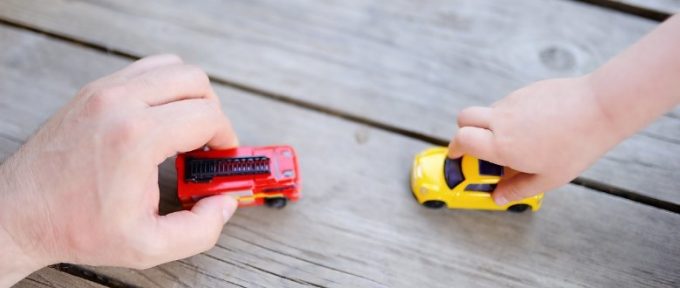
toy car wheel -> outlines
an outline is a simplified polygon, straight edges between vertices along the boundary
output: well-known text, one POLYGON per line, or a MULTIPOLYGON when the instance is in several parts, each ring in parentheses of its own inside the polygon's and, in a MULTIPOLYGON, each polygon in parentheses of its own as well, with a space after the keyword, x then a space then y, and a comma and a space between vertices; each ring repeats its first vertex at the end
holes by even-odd
POLYGON ((519 213, 523 212, 530 208, 530 206, 526 204, 517 204, 510 206, 508 209, 508 211, 519 213))
POLYGON ((287 199, 282 197, 276 197, 272 198, 266 198, 265 200, 265 204, 269 207, 273 208, 277 208, 279 209, 285 207, 287 204, 287 199))
POLYGON ((433 209, 437 209, 441 208, 445 206, 445 204, 443 201, 435 200, 428 200, 423 203, 423 206, 433 209))

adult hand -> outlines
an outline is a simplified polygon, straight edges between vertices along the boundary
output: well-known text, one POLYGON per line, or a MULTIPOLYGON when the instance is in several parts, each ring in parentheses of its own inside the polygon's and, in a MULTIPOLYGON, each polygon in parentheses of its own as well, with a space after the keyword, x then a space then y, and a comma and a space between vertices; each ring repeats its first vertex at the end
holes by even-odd
POLYGON ((237 138, 228 120, 222 113, 218 99, 210 85, 207 75, 199 68, 181 63, 181 59, 173 55, 161 55, 145 58, 113 74, 92 82, 80 90, 74 99, 49 120, 21 149, 0 166, 0 242, 2 246, 0 272, 1 284, 9 285, 42 266, 60 262, 145 268, 205 251, 216 243, 223 225, 231 216, 236 208, 236 201, 228 196, 214 196, 200 200, 191 211, 181 211, 162 216, 158 214, 159 195, 158 178, 158 164, 177 153, 197 149, 207 144, 211 148, 229 148, 237 145, 237 138))

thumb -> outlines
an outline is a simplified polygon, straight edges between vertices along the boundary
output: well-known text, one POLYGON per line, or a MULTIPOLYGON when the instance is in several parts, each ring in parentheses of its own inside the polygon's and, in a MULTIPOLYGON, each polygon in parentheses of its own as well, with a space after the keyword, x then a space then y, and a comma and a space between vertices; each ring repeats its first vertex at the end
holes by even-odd
POLYGON ((155 237, 159 243, 164 243, 161 254, 164 255, 162 261, 166 262, 188 257, 208 250, 214 246, 220 235, 224 224, 231 218, 237 207, 237 201, 232 197, 225 195, 218 195, 201 199, 193 207, 191 211, 178 211, 158 218, 158 228, 155 237))
POLYGON ((519 173, 509 178, 503 179, 499 182, 497 187, 493 192, 492 197, 497 205, 503 206, 510 202, 515 201, 530 197, 543 192, 546 191, 549 185, 543 176, 535 174, 519 173))

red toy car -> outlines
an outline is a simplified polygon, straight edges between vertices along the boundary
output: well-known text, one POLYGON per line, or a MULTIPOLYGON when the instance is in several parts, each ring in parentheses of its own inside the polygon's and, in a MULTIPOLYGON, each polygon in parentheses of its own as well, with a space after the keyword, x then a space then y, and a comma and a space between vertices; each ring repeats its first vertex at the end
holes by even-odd
POLYGON ((225 150, 197 150, 177 155, 176 163, 178 186, 178 196, 183 208, 189 209, 200 199, 211 195, 226 194, 237 196, 240 206, 253 206, 265 204, 270 207, 281 208, 285 206, 288 201, 297 201, 300 196, 300 177, 295 150, 289 146, 269 146, 265 147, 241 147, 225 150))

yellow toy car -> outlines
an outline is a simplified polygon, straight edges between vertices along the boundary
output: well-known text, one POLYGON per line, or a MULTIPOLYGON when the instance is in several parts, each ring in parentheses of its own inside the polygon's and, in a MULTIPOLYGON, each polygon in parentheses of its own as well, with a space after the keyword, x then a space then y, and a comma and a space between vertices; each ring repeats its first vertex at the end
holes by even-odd
POLYGON ((503 206, 496 205, 491 196, 503 173, 503 167, 495 164, 466 155, 460 158, 454 159, 448 158, 448 149, 444 147, 435 147, 423 151, 415 157, 411 174, 411 186, 413 194, 419 203, 429 208, 441 208, 445 206, 449 208, 496 210, 506 210, 516 212, 522 212, 528 209, 535 211, 540 209, 544 193, 518 201, 511 202, 503 206))

